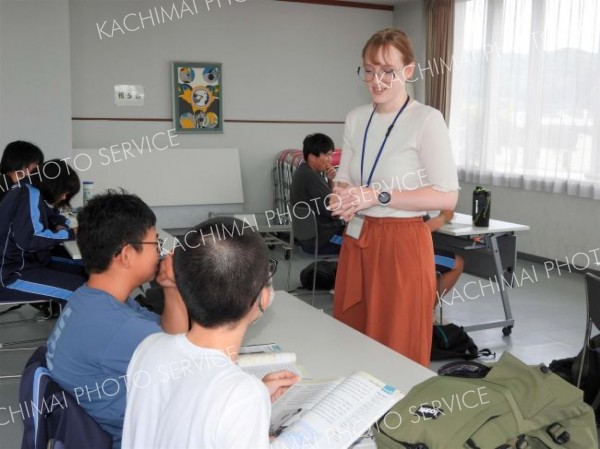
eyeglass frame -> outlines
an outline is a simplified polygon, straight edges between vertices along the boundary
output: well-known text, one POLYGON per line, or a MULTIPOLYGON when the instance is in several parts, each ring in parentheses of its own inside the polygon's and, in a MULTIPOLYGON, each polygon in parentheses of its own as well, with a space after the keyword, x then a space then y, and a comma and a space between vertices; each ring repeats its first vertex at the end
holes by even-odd
POLYGON ((124 248, 128 245, 135 245, 152 244, 157 246, 157 252, 160 256, 162 253, 162 249, 165 242, 165 240, 157 237, 157 241, 133 241, 127 242, 121 245, 117 251, 115 252, 115 256, 119 255, 124 248))
POLYGON ((363 76, 361 76, 361 70, 366 71, 366 66, 358 66, 356 72, 358 77, 364 82, 370 82, 374 79, 378 79, 378 81, 383 81, 386 75, 392 75, 392 79, 387 82, 392 81, 400 80, 400 76, 396 73, 397 69, 392 68, 391 71, 381 70, 377 71, 373 70, 370 79, 367 79, 363 76))
MULTIPOLYGON (((263 289, 266 286, 272 285, 272 279, 277 271, 278 263, 278 259, 269 258, 269 272, 267 280, 262 284, 260 289, 258 293, 254 297, 256 299, 263 289)), ((262 316, 265 311, 262 306, 260 299, 258 305, 260 311, 262 316)))

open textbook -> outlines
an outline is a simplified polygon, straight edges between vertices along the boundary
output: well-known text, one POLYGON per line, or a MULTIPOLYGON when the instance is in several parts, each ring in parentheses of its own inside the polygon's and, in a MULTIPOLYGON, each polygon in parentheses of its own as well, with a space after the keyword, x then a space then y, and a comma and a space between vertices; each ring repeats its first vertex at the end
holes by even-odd
POLYGON ((346 378, 325 381, 303 380, 293 386, 273 404, 270 432, 275 438, 271 443, 271 449, 344 449, 349 447, 397 402, 402 398, 404 394, 367 373, 358 371, 346 378))

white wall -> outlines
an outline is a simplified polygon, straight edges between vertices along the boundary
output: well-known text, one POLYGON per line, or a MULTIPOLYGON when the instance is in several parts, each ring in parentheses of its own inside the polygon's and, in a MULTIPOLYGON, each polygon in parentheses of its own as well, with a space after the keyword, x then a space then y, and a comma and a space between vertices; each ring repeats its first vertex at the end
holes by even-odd
POLYGON ((404 31, 409 37, 413 45, 417 65, 414 76, 416 80, 413 84, 417 100, 424 103, 425 82, 419 71, 419 68, 424 71, 427 66, 426 59, 426 36, 424 31, 426 26, 425 3, 423 0, 411 0, 404 1, 395 5, 393 21, 394 27, 404 31))
POLYGON ((0 0, 0 146, 4 147, 8 142, 19 139, 32 141, 40 146, 48 158, 55 157, 65 157, 70 155, 72 146, 71 117, 71 99, 69 17, 69 7, 68 0, 0 0))
MULTIPOLYGON (((128 117, 169 118, 172 114, 170 62, 176 60, 223 62, 223 108, 225 119, 262 120, 291 120, 344 121, 345 115, 351 108, 369 101, 369 96, 355 74, 363 44, 374 31, 392 25, 393 12, 258 0, 248 0, 242 3, 221 1, 221 7, 207 11, 204 1, 197 0, 198 15, 185 14, 182 19, 100 39, 96 24, 115 19, 121 22, 126 14, 142 12, 147 16, 154 5, 171 6, 173 2, 139 1, 92 1, 72 0, 70 4, 73 117, 128 117), (139 108, 113 107, 113 84, 143 84, 146 91, 146 106, 139 108)), ((258 124, 224 123, 224 135, 179 135, 180 148, 239 148, 246 210, 259 211, 272 208, 272 188, 271 173, 276 153, 288 147, 300 148, 305 135, 312 132, 326 132, 341 147, 343 124, 258 124)), ((76 148, 104 147, 172 128, 171 122, 129 122, 73 121, 73 143, 76 148)), ((158 211, 161 226, 180 226, 193 224, 210 210, 221 210, 218 205, 192 208, 166 208, 158 211)), ((155 180, 165 188, 177 188, 177 173, 165 173, 164 178, 155 180)), ((227 178, 227 167, 215 166, 223 175, 223 183, 227 178)), ((144 173, 134 171, 132 177, 143 177, 144 173)))
MULTIPOLYGON (((580 252, 587 253, 594 260, 591 251, 600 247, 599 227, 600 223, 600 202, 563 195, 527 191, 520 189, 487 186, 492 192, 492 218, 526 224, 532 228, 528 234, 520 234, 517 241, 519 251, 551 259, 565 260, 580 252)), ((425 61, 426 27, 424 1, 416 0, 399 3, 395 6, 394 17, 394 25, 406 31, 413 42, 418 60, 425 61)), ((457 210, 464 213, 471 213, 472 192, 475 185, 463 182, 457 210)), ((583 256, 577 256, 576 262, 585 263, 583 256)), ((420 86, 424 88, 424 83, 419 80, 420 86)), ((598 269, 598 266, 588 267, 598 269)))

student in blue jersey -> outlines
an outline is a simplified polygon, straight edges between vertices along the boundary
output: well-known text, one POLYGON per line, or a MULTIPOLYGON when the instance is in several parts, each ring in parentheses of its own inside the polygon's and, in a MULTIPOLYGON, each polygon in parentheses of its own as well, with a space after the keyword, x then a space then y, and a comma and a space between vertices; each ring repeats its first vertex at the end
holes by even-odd
POLYGON ((63 161, 51 160, 41 165, 37 171, 31 173, 10 190, 0 204, 0 300, 67 300, 76 289, 85 282, 85 274, 83 268, 56 262, 52 257, 52 250, 65 241, 75 239, 75 229, 70 229, 68 220, 59 213, 57 208, 79 191, 80 185, 79 178, 73 169, 63 161))
POLYGON ((38 165, 44 163, 44 156, 40 148, 30 142, 22 141, 13 141, 5 147, 0 164, 0 202, 4 197, 13 185, 19 184, 20 180, 36 170, 38 165))
POLYGON ((160 243, 157 236, 155 215, 147 205, 137 196, 109 191, 91 199, 78 215, 79 226, 77 240, 89 280, 72 295, 48 340, 47 364, 53 379, 74 396, 82 408, 113 436, 113 448, 120 448, 126 396, 125 374, 132 355, 138 344, 146 337, 157 332, 180 333, 188 330, 189 324, 187 313, 172 276, 172 259, 168 255, 159 266, 160 243), (164 289, 165 309, 161 316, 142 308, 131 296, 132 290, 155 278, 164 289))

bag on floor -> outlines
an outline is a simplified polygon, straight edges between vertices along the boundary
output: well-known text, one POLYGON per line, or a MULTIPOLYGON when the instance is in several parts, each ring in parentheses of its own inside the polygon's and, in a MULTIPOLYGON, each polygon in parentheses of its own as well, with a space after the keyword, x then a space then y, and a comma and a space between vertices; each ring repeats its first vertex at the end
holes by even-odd
POLYGON ((458 358, 468 360, 476 358, 480 356, 486 356, 493 355, 489 349, 484 349, 479 351, 477 346, 469 335, 465 332, 463 327, 451 323, 443 325, 434 325, 433 330, 431 356, 431 361, 454 359, 458 358))
MULTIPOLYGON (((580 387, 584 394, 584 401, 593 407, 596 414, 597 420, 600 424, 600 335, 596 335, 589 340, 589 348, 586 352, 582 374, 580 387)), ((583 350, 575 357, 551 361, 549 368, 556 374, 573 385, 577 385, 578 377, 583 355, 583 350)))
POLYGON ((583 402, 582 392, 550 371, 546 366, 527 366, 509 353, 505 353, 484 378, 478 379, 444 376, 433 377, 412 388, 409 393, 378 421, 374 429, 378 449, 589 449, 598 448, 597 435, 593 410, 583 402))
MULTIPOLYGON (((334 288, 337 265, 337 261, 318 261, 316 264, 317 268, 316 279, 316 289, 327 290, 334 288)), ((303 288, 312 290, 313 284, 313 277, 315 266, 315 261, 301 271, 300 276, 301 283, 303 288)))
POLYGON ((444 365, 438 370, 438 375, 443 376, 447 376, 467 378, 484 378, 490 371, 491 367, 474 361, 454 361, 456 362, 451 362, 444 365))

